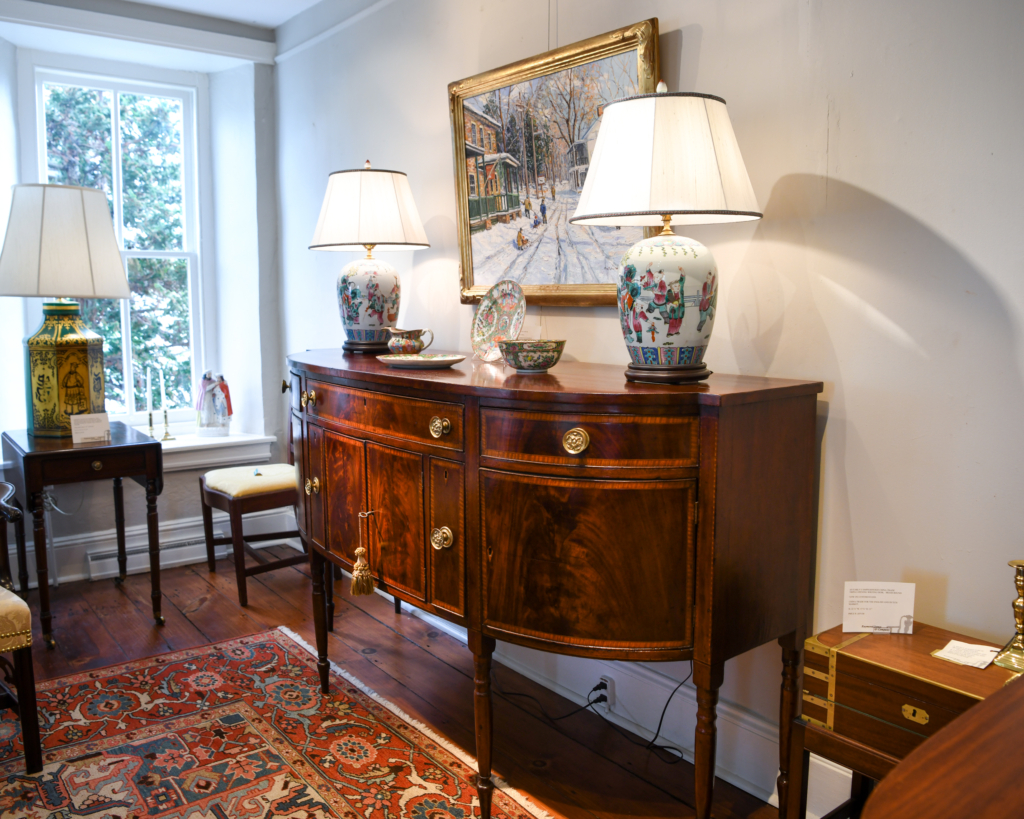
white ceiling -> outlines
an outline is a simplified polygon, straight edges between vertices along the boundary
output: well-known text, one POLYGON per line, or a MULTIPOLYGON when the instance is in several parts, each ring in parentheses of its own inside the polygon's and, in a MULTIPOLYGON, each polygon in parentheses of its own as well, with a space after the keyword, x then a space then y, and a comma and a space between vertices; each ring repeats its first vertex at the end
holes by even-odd
POLYGON ((267 28, 275 28, 287 20, 319 2, 319 0, 129 0, 133 2, 140 3, 226 19, 267 28))

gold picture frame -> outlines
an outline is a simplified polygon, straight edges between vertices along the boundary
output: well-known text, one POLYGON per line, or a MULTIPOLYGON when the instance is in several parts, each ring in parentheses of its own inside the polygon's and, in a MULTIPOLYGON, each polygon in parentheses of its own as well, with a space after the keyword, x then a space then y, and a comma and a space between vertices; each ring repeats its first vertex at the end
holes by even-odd
POLYGON ((604 103, 621 97, 654 92, 659 77, 658 18, 653 18, 449 84, 449 103, 453 139, 462 303, 476 303, 498 279, 517 279, 531 304, 586 306, 616 303, 617 263, 623 252, 645 234, 641 228, 587 228, 567 224, 585 176, 604 103), (474 268, 474 247, 479 258, 474 268))

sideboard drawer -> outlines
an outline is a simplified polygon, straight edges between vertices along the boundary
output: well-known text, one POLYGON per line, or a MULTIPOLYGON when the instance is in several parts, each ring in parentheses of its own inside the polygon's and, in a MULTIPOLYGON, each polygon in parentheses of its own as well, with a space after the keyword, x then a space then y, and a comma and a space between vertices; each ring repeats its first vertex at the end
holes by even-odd
POLYGON ((307 380, 308 403, 307 412, 313 416, 398 438, 416 441, 458 451, 463 450, 464 410, 463 405, 425 400, 349 388, 329 383, 307 380))
POLYGON ((606 466, 688 467, 697 465, 699 453, 699 424, 697 416, 647 416, 543 413, 484 408, 481 412, 481 455, 494 458, 540 463, 606 466), (581 452, 574 454, 581 444, 586 444, 581 452), (567 436, 573 430, 582 430, 567 436))

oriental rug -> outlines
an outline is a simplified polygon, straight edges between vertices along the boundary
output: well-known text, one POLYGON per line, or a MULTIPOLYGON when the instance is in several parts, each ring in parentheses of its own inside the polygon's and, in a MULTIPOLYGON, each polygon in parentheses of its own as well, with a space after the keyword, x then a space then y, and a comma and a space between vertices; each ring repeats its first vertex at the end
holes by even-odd
MULTIPOLYGON (((44 763, 42 774, 25 775, 19 723, 9 710, 0 717, 0 816, 4 819, 294 819, 468 819, 479 814, 475 788, 475 760, 413 719, 342 670, 333 666, 330 694, 320 694, 315 657, 297 634, 281 629, 47 681, 37 685, 44 763)), ((497 819, 546 819, 547 815, 517 792, 496 781, 492 814, 497 819)))

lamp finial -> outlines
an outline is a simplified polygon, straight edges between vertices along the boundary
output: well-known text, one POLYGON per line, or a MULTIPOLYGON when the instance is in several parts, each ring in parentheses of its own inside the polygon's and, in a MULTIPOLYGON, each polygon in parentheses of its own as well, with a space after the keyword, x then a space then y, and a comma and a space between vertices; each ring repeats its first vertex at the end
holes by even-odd
POLYGON ((659 80, 659 81, 656 87, 656 93, 667 93, 668 89, 667 85, 664 80, 659 80))
POLYGON ((371 164, 369 159, 368 158, 365 162, 364 167, 365 170, 370 170, 371 168, 371 164))

